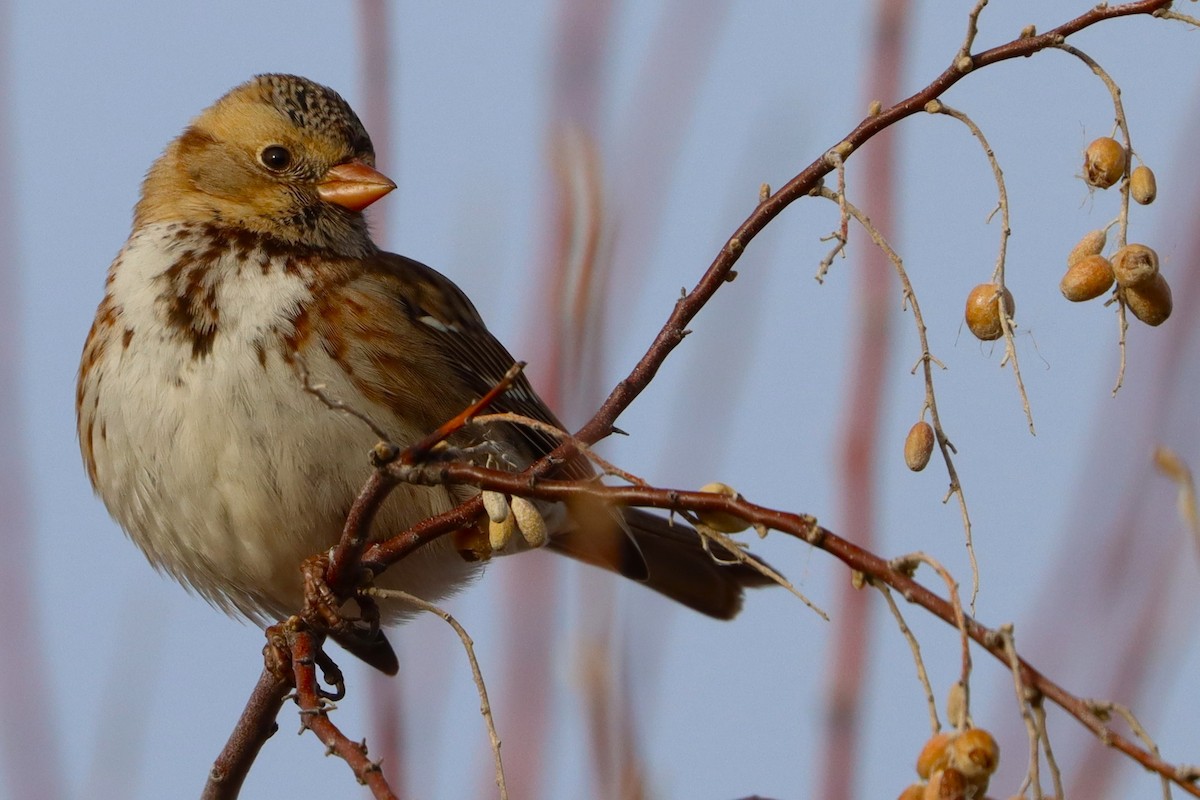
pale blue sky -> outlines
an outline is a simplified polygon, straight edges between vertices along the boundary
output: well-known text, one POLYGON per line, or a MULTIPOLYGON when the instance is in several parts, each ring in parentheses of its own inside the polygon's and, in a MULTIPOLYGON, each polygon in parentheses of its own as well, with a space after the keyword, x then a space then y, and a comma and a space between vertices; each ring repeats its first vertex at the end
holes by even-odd
MULTIPOLYGON (((204 106, 256 72, 296 71, 360 99, 354 5, 348 2, 77 3, 13 1, 5 48, 11 81, 10 190, 15 199, 24 340, 21 389, 34 520, 36 601, 47 654, 62 781, 71 796, 192 797, 198 790, 260 669, 260 632, 227 619, 152 570, 93 497, 78 460, 72 403, 78 357, 109 263, 126 237, 141 175, 167 142, 204 106), (114 732, 134 740, 132 763, 103 766, 114 732)), ((957 446, 984 572, 980 617, 1031 627, 1055 611, 1031 607, 1059 537, 1080 502, 1076 490, 1101 407, 1124 408, 1108 397, 1115 366, 1114 323, 1101 306, 1067 307, 1056 289, 1063 257, 1078 236, 1116 215, 1114 195, 1090 196, 1076 176, 1083 145, 1111 129, 1111 105, 1101 84, 1064 54, 1048 53, 971 75, 944 99, 981 123, 1006 171, 1014 214, 1008 280, 1018 300, 1021 358, 1040 435, 1028 436, 1010 374, 998 368, 1000 353, 958 331, 963 296, 992 271, 998 226, 985 224, 995 193, 978 145, 950 119, 917 117, 899 127, 901 231, 896 238, 922 301, 934 351, 950 369, 937 375, 943 418, 957 446)), ((760 182, 780 185, 851 129, 861 116, 871 3, 733 3, 723 15, 672 161, 650 173, 628 168, 656 143, 629 136, 629 101, 665 2, 620 6, 600 146, 620 230, 636 229, 639 196, 661 197, 658 232, 637 252, 613 239, 619 273, 642 283, 611 329, 603 386, 622 376, 662 323, 681 286, 690 286, 755 202, 760 182)), ((546 180, 546 109, 556 5, 396 3, 393 7, 395 105, 392 148, 377 159, 400 187, 380 205, 388 227, 387 246, 442 269, 470 293, 493 329, 519 357, 532 350, 526 275, 540 252, 546 180)), ((658 484, 685 487, 726 479, 757 502, 815 514, 836 532, 835 453, 850 317, 851 262, 838 261, 824 287, 811 280, 837 214, 810 199, 794 205, 747 251, 736 283, 722 290, 658 380, 619 423, 632 435, 607 449, 620 464, 658 484)), ((780 591, 752 596, 737 624, 718 625, 623 588, 617 609, 630 633, 629 658, 646 676, 635 689, 650 787, 661 797, 813 797, 829 626, 780 591)), ((1170 210, 1195 195, 1172 180, 1197 116, 1198 31, 1141 18, 1109 24, 1071 40, 1102 62, 1122 85, 1136 148, 1159 172, 1160 202, 1134 213, 1135 238, 1153 238, 1169 267, 1187 232, 1170 210)), ((421 619, 392 637, 414 661, 405 696, 422 732, 408 785, 420 799, 473 796, 489 754, 459 645, 440 622, 421 619)), ((883 552, 931 551, 969 584, 957 509, 939 503, 947 481, 939 464, 915 477, 902 468, 899 444, 920 409, 924 388, 908 371, 918 353, 909 315, 899 317, 884 431, 896 457, 879 465, 883 552)), ((588 789, 570 589, 564 609, 504 606, 503 563, 451 606, 477 641, 485 674, 501 661, 502 615, 539 612, 562 632, 548 692, 560 703, 546 765, 547 797, 582 797, 588 789)), ((904 786, 925 731, 925 712, 906 647, 889 620, 877 615, 860 796, 893 797, 904 786)), ((353 780, 286 711, 248 782, 245 797, 354 796, 353 780)), ((959 46, 969 2, 918 3, 903 88, 914 91, 943 69, 959 46)), ((1043 30, 1090 7, 1088 0, 1009 0, 985 9, 979 42, 995 45, 1033 21, 1043 30)), ((1165 674, 1152 722, 1169 759, 1192 761, 1198 695, 1165 674)), ((770 539, 761 551, 825 608, 847 573, 825 554, 770 539)), ((954 632, 909 609, 942 698, 957 669, 954 632)), ((976 722, 1014 716, 1010 685, 994 662, 979 656, 976 722)), ((359 681, 336 719, 352 737, 366 734, 359 681)), ((1185 639, 1170 658, 1197 674, 1198 649, 1185 639)), ((508 710, 498 674, 491 686, 502 738, 508 710)), ((1177 560, 1194 585, 1196 553, 1180 538, 1177 560)), ((1086 669, 1057 676, 1084 695, 1092 691, 1086 669)), ((1152 332, 1131 331, 1131 360, 1148 351, 1152 332)), ((1125 766, 1135 796, 1154 792, 1151 781, 1125 766)), ((1023 762, 1023 744, 1014 739, 1005 767, 1023 762)), ((1171 523, 1146 535, 1182 536, 1171 523)), ((1194 436, 1182 454, 1200 464, 1194 436)), ((1055 732, 1075 725, 1054 714, 1055 732)), ((871 198, 851 197, 870 214, 871 198)))

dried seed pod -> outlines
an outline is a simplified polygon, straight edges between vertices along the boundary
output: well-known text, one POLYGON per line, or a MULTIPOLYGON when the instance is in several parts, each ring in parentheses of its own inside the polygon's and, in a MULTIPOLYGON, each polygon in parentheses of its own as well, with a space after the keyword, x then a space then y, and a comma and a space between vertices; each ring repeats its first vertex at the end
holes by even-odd
POLYGON ((509 507, 508 502, 503 493, 487 490, 483 490, 481 494, 483 505, 491 522, 498 523, 502 523, 509 515, 509 507))
POLYGON ((904 456, 906 464, 911 471, 918 472, 924 469, 929 462, 935 441, 934 431, 929 423, 922 420, 912 426, 906 438, 904 446, 904 456))
MULTIPOLYGON (((997 339, 1004 334, 1000 314, 999 302, 1001 294, 1001 287, 994 283, 978 284, 970 293, 967 299, 965 313, 966 325, 979 340, 988 341, 997 339)), ((1011 317, 1015 311, 1015 302, 1011 293, 1005 288, 1003 292, 1004 303, 1007 315, 1011 317)))
POLYGON ((968 716, 969 704, 968 687, 960 680, 950 685, 947 691, 946 708, 946 715, 950 724, 957 728, 962 728, 965 724, 968 716))
POLYGON ((1107 234, 1105 229, 1097 229, 1086 234, 1073 248, 1068 255, 1067 260, 1068 269, 1086 257, 1100 254, 1106 244, 1107 234))
POLYGON ((1156 197, 1157 189, 1155 176, 1152 170, 1143 164, 1133 170, 1130 180, 1130 190, 1132 198, 1139 204, 1147 205, 1153 202, 1156 197))
POLYGON ((977 786, 986 783, 997 769, 1000 757, 998 745, 990 733, 982 728, 971 728, 958 735, 948 748, 950 766, 959 771, 970 784, 977 786))
MULTIPOLYGON (((750 527, 750 523, 735 515, 720 511, 713 511, 701 510, 696 513, 701 522, 717 531, 725 533, 737 533, 745 530, 750 527)), ((700 492, 719 494, 735 499, 741 498, 739 494, 732 486, 718 482, 712 482, 701 487, 700 492)))
POLYGON ((1090 255, 1070 266, 1060 283, 1060 290, 1066 299, 1073 302, 1081 302, 1096 298, 1108 291, 1113 286, 1114 278, 1112 264, 1101 255, 1090 255))
POLYGON ((1124 147, 1111 137, 1102 137, 1093 141, 1086 149, 1083 169, 1085 181, 1092 187, 1107 189, 1119 181, 1124 174, 1127 162, 1127 155, 1124 147))
POLYGON ((488 540, 492 551, 501 551, 505 549, 517 531, 518 525, 514 514, 508 514, 505 518, 499 521, 488 519, 488 540))
POLYGON ((916 766, 917 775, 923 779, 927 779, 934 773, 949 765, 949 748, 956 737, 956 733, 943 731, 933 735, 924 745, 917 759, 916 766))
POLYGON ((966 800, 970 786, 961 773, 955 769, 949 767, 933 774, 929 780, 925 790, 925 800, 966 800))
POLYGON ((1166 280, 1160 273, 1150 280, 1141 284, 1125 288, 1123 293, 1126 304, 1136 318, 1150 326, 1158 326, 1168 319, 1173 309, 1173 303, 1171 290, 1166 280))
POLYGON ((510 503, 511 510, 517 526, 527 543, 533 547, 539 547, 545 544, 548 539, 548 530, 544 519, 532 501, 520 496, 513 496, 510 503))
POLYGON ((1159 260, 1156 252, 1150 247, 1140 244, 1129 244, 1116 251, 1113 255, 1111 263, 1116 282, 1125 288, 1138 285, 1148 281, 1158 274, 1159 268, 1159 260))

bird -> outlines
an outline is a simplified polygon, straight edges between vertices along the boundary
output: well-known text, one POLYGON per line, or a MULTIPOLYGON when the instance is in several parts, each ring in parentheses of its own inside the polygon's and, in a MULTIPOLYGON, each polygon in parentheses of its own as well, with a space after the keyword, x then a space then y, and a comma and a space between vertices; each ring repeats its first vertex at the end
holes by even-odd
MULTIPOLYGON (((349 509, 373 469, 365 454, 379 438, 356 417, 332 410, 309 388, 313 386, 379 424, 400 447, 418 440, 495 386, 515 360, 488 329, 474 305, 450 279, 418 261, 383 250, 372 241, 363 210, 396 188, 377 168, 371 138, 350 105, 334 90, 298 75, 261 74, 231 90, 198 115, 154 162, 144 178, 128 238, 108 270, 103 296, 82 351, 76 398, 78 439, 87 476, 106 508, 153 565, 225 612, 264 625, 294 615, 304 602, 300 563, 336 545, 349 509)), ((730 620, 741 608, 744 589, 769 582, 755 564, 704 544, 693 527, 641 510, 543 505, 549 549, 621 574, 711 617, 730 620)), ((482 571, 487 558, 442 536, 373 578, 381 588, 398 588, 432 602, 457 592, 482 571)), ((518 471, 551 451, 560 441, 545 431, 507 422, 467 426, 446 443, 462 452, 518 471)), ((371 536, 381 540, 473 497, 480 490, 462 485, 404 486, 394 489, 375 519, 371 536)), ((489 408, 563 427, 523 374, 489 408)), ((391 648, 338 640, 356 655, 386 673, 398 668, 391 648)), ((398 623, 416 612, 410 605, 384 600, 379 610, 384 624, 398 623)), ((557 477, 584 479, 593 476, 586 459, 577 457, 558 468, 557 477)))

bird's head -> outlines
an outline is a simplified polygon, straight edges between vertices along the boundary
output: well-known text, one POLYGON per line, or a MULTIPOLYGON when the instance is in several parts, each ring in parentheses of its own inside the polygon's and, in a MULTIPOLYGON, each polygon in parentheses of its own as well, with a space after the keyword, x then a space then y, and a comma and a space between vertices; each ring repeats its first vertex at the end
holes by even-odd
POLYGON ((354 111, 336 92, 302 77, 267 73, 238 86, 201 113, 149 170, 135 214, 135 226, 154 222, 181 221, 236 227, 296 244, 360 255, 372 246, 360 211, 395 188, 393 181, 374 169, 374 150, 369 137, 354 111))

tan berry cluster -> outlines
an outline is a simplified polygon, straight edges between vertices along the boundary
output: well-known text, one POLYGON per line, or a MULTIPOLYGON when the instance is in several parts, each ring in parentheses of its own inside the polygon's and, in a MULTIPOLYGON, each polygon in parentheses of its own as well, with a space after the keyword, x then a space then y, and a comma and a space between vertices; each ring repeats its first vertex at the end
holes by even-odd
MULTIPOLYGON (((1119 248, 1109 257, 1102 255, 1107 239, 1106 230, 1097 230, 1086 234, 1067 256, 1067 270, 1060 283, 1060 289, 1065 298, 1073 302, 1082 302, 1105 295, 1116 283, 1116 295, 1137 319, 1151 326, 1161 325, 1170 315, 1173 305, 1170 287, 1159 270, 1159 257, 1153 249, 1143 244, 1128 244, 1119 248)), ((1084 166, 1084 179, 1091 187, 1108 189, 1122 179, 1128 166, 1128 155, 1124 147, 1112 138, 1103 137, 1092 142, 1085 151, 1084 166)), ((1129 194, 1137 202, 1144 205, 1153 202, 1157 193, 1156 180, 1151 168, 1140 164, 1129 176, 1129 194)))
POLYGON ((926 742, 916 762, 916 770, 920 780, 907 787, 899 796, 898 800, 981 800, 985 795, 989 782, 999 763, 999 748, 991 734, 982 728, 969 728, 965 730, 937 733, 926 742))

